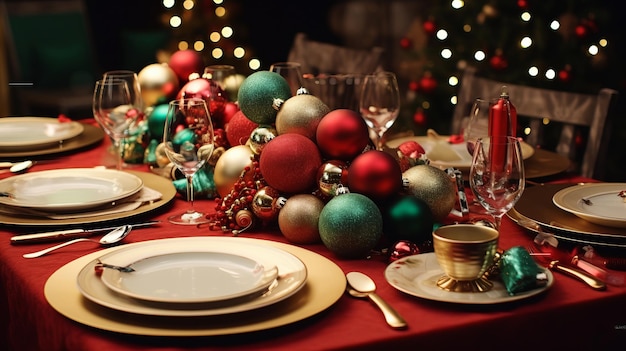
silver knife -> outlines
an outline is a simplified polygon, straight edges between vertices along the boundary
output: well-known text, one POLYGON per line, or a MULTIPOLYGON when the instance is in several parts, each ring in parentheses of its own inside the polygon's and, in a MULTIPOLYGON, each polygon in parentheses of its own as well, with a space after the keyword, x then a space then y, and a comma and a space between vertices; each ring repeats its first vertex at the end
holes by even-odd
MULTIPOLYGON (((11 244, 23 244, 44 242, 53 241, 64 239, 70 239, 84 237, 88 237, 100 232, 113 230, 119 226, 115 226, 113 227, 107 227, 88 229, 74 229, 54 231, 28 234, 12 236, 10 240, 11 244)), ((160 223, 160 221, 149 221, 140 223, 130 224, 132 228, 142 227, 154 225, 160 223)))

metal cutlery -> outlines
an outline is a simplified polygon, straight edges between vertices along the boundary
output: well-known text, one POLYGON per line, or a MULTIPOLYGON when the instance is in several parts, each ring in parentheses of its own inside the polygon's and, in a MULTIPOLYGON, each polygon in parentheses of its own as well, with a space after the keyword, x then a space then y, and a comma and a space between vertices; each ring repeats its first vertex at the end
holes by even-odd
POLYGON ((406 328, 408 323, 400 316, 398 312, 389 305, 379 296, 375 292, 376 286, 373 280, 368 276, 359 272, 349 272, 346 276, 348 283, 347 292, 354 297, 368 297, 380 308, 384 315, 386 321, 391 327, 399 329, 406 328))
MULTIPOLYGON (((87 229, 74 229, 54 231, 38 233, 19 235, 13 236, 10 240, 11 244, 24 244, 45 242, 76 238, 85 238, 96 234, 100 232, 109 231, 117 228, 117 226, 113 226, 111 227, 106 227, 87 229)), ((150 226, 160 223, 160 221, 149 221, 145 222, 129 224, 130 227, 134 229, 141 227, 150 226)))

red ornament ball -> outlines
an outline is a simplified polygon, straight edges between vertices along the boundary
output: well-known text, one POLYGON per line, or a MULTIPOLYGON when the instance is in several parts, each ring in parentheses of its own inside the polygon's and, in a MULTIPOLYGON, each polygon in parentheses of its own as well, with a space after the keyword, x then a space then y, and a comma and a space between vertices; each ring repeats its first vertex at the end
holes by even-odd
POLYGON ((587 32, 587 27, 581 24, 579 25, 577 25, 575 29, 575 34, 580 38, 582 38, 586 36, 588 31, 587 32))
POLYGON ((213 81, 203 78, 197 78, 188 82, 182 87, 177 96, 177 99, 186 98, 200 98, 205 100, 214 124, 219 126, 223 125, 223 113, 225 104, 227 100, 221 88, 213 81))
POLYGON ((413 120, 416 125, 421 126, 425 126, 427 123, 427 119, 426 115, 423 110, 421 108, 417 110, 413 116, 413 120))
POLYGON ((251 134, 259 125, 253 122, 244 115, 242 111, 237 111, 226 125, 225 129, 228 142, 231 146, 244 145, 249 139, 251 134))
POLYGON ((431 74, 425 74, 420 80, 419 82, 420 90, 425 93, 430 93, 434 92, 437 87, 437 81, 433 78, 431 74))
POLYGON ((569 82, 571 78, 571 74, 570 70, 564 69, 562 70, 560 70, 558 74, 559 80, 563 82, 569 82))
POLYGON ((308 138, 302 135, 293 133, 288 133, 277 136, 266 144, 261 153, 259 162, 260 166, 260 170, 267 184, 272 187, 281 192, 290 194, 303 193, 312 190, 316 185, 316 175, 318 170, 322 163, 321 155, 315 143, 308 138))
POLYGON ((389 262, 393 262, 404 257, 415 255, 420 253, 418 245, 408 240, 401 240, 391 246, 390 251, 389 262))
POLYGON ((197 52, 193 50, 179 50, 172 54, 169 60, 169 65, 176 74, 181 84, 183 84, 189 81, 189 77, 192 73, 196 73, 200 74, 204 68, 204 64, 201 55, 197 52))
POLYGON ((528 7, 528 1, 526 0, 518 0, 517 3, 518 7, 521 9, 527 9, 528 7))
POLYGON ((426 33, 430 35, 434 34, 436 30, 436 26, 434 22, 430 20, 428 20, 423 23, 423 28, 426 33))
POLYGON ((408 86, 409 90, 413 91, 415 92, 419 90, 419 83, 416 81, 411 81, 408 86))
POLYGON ((412 42, 409 38, 405 37, 403 37, 400 41, 400 47, 403 49, 408 49, 412 46, 412 42))
POLYGON ((369 135, 369 131, 364 121, 357 112, 347 109, 336 109, 325 115, 319 122, 316 133, 316 139, 319 149, 326 158, 350 161, 363 152, 370 142, 369 135))
POLYGON ((508 61, 501 55, 496 55, 492 57, 491 57, 489 62, 491 67, 496 70, 502 70, 507 68, 508 66, 508 61))
POLYGON ((226 102, 224 106, 223 119, 222 123, 225 125, 228 124, 232 117, 240 110, 237 104, 233 102, 226 102))
POLYGON ((349 167, 348 174, 348 183, 350 191, 363 194, 374 200, 382 200, 398 193, 402 187, 402 172, 399 164, 391 155, 385 152, 377 150, 370 150, 356 157, 349 167))

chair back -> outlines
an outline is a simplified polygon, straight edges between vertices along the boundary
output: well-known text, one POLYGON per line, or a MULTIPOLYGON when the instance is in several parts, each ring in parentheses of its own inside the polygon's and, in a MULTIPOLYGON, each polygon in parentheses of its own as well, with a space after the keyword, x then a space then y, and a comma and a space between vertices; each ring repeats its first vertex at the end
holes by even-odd
POLYGON ((462 78, 452 122, 452 133, 459 133, 463 126, 464 118, 469 115, 470 106, 476 98, 497 98, 500 94, 503 86, 506 86, 511 100, 517 110, 517 115, 528 120, 528 125, 519 130, 520 118, 518 118, 518 136, 522 136, 527 143, 536 147, 543 147, 552 144, 549 148, 569 158, 573 163, 575 171, 583 176, 601 179, 606 175, 606 157, 602 157, 608 149, 612 116, 616 106, 617 91, 610 89, 601 89, 597 95, 559 91, 506 83, 477 76, 475 67, 466 69, 462 78), (547 125, 559 125, 558 135, 549 134, 547 125), (580 135, 585 135, 584 130, 587 130, 583 150, 577 147, 580 135))

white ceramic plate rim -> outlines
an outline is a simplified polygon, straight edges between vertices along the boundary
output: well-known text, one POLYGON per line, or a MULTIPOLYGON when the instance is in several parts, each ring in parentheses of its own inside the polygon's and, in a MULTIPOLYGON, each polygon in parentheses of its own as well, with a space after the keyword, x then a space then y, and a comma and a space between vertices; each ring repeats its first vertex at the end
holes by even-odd
POLYGON ((404 257, 391 263, 385 270, 385 278, 390 285, 402 292, 418 297, 436 301, 460 304, 500 304, 525 299, 543 292, 552 286, 554 279, 550 271, 542 268, 549 280, 545 286, 510 296, 502 283, 496 280, 492 281, 493 285, 492 289, 486 292, 478 293, 471 293, 449 292, 437 287, 436 280, 445 274, 438 263, 434 252, 404 257))
MULTIPOLYGON (((459 161, 430 160, 430 164, 439 168, 446 168, 453 167, 463 171, 464 170, 469 170, 472 162, 472 157, 467 150, 466 143, 462 142, 463 143, 451 144, 447 144, 454 153, 459 157, 459 161)), ((424 148, 427 158, 429 153, 437 142, 447 143, 449 136, 444 136, 440 135, 439 138, 426 136, 418 136, 404 137, 391 140, 386 143, 388 147, 394 148, 399 146, 403 143, 409 141, 414 141, 420 144, 424 148)), ((522 155, 523 159, 529 159, 534 153, 534 148, 528 144, 522 141, 521 143, 522 155)))
POLYGON ((558 207, 581 218, 593 223, 613 227, 626 228, 626 204, 621 197, 617 196, 619 192, 626 189, 626 183, 586 183, 588 184, 575 185, 563 189, 555 193, 553 197, 553 203, 558 207), (582 198, 589 199, 594 203, 591 205, 586 205, 581 200, 582 198), (607 213, 610 215, 603 215, 599 212, 607 213))
POLYGON ((0 181, 0 191, 11 193, 18 198, 0 197, 0 204, 16 207, 27 208, 45 211, 62 211, 67 212, 83 210, 114 202, 114 201, 125 198, 138 192, 143 187, 143 183, 142 179, 133 174, 126 172, 114 170, 91 168, 71 168, 67 169, 50 170, 35 172, 14 176, 0 181), (77 181, 108 183, 112 189, 116 187, 120 190, 103 196, 78 202, 58 202, 30 203, 27 201, 20 201, 19 197, 14 188, 16 184, 21 183, 28 186, 28 182, 35 182, 42 179, 57 184, 63 184, 64 180, 79 180, 77 181))
POLYGON ((78 289, 83 296, 95 303, 115 310, 144 315, 182 317, 223 315, 249 311, 277 303, 295 294, 305 285, 307 278, 307 268, 301 260, 289 252, 272 246, 231 237, 189 237, 185 238, 164 239, 142 242, 129 247, 122 248, 99 258, 102 262, 118 265, 128 265, 143 256, 180 252, 202 251, 203 247, 207 251, 214 251, 218 248, 253 259, 265 266, 274 265, 278 268, 279 275, 275 282, 265 294, 239 304, 220 307, 201 305, 196 308, 181 309, 181 304, 143 304, 139 301, 116 293, 106 287, 99 277, 94 272, 95 266, 98 260, 91 261, 79 273, 76 280, 78 289))
POLYGON ((10 125, 18 128, 22 128, 38 132, 23 134, 19 137, 23 138, 18 141, 8 141, 1 136, 6 133, 0 132, 0 147, 5 148, 31 148, 44 146, 66 140, 81 134, 84 129, 82 124, 74 121, 70 122, 60 122, 56 119, 48 117, 6 117, 0 119, 0 130, 7 130, 1 125, 10 125), (55 134, 42 136, 49 127, 55 129, 55 134), (66 126, 68 128, 58 128, 66 126))
POLYGON ((112 269, 104 269, 101 278, 104 284, 109 288, 121 294, 142 300, 169 303, 204 303, 228 300, 258 293, 268 288, 276 278, 278 271, 272 267, 265 267, 253 259, 225 252, 213 251, 211 252, 185 252, 156 255, 139 260, 130 266, 137 271, 128 273, 112 269), (222 270, 224 280, 218 281, 205 281, 197 272, 204 268, 222 270), (172 280, 163 271, 172 268, 180 275, 174 287, 163 286, 164 283, 173 284, 172 280), (181 286, 186 287, 194 285, 195 292, 176 289, 181 286))

